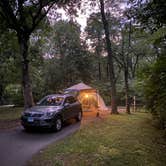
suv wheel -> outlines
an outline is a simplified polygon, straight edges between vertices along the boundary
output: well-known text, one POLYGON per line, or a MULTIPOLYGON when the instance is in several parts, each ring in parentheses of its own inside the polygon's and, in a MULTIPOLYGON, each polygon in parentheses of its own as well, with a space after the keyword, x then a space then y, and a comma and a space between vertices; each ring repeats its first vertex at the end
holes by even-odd
POLYGON ((33 129, 30 127, 24 126, 24 130, 27 132, 31 131, 33 129))
POLYGON ((55 123, 53 127, 54 130, 56 131, 60 131, 62 128, 62 121, 60 117, 58 117, 57 119, 56 117, 55 123))
POLYGON ((82 112, 79 112, 76 118, 77 121, 81 121, 82 119, 82 112))

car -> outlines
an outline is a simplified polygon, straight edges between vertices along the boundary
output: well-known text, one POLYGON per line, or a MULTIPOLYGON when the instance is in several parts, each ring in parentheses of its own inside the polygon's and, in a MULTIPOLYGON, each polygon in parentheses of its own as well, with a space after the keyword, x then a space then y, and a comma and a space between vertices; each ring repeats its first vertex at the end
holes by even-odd
POLYGON ((49 95, 40 100, 37 104, 35 104, 37 105, 27 109, 23 112, 22 111, 21 122, 22 126, 27 130, 34 128, 49 128, 54 130, 55 131, 60 131, 62 128, 64 122, 69 119, 74 118, 78 121, 81 121, 82 119, 82 108, 80 102, 73 96, 69 94, 52 94, 54 95, 49 95))

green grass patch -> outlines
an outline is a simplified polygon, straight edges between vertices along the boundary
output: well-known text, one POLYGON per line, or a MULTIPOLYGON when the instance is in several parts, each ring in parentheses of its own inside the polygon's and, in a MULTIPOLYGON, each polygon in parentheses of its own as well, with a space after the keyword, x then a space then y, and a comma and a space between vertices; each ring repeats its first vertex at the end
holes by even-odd
POLYGON ((20 118, 21 117, 21 113, 23 110, 23 108, 21 107, 13 107, 9 108, 0 108, 0 120, 15 120, 20 118))
POLYGON ((33 158, 27 165, 40 166, 101 166, 161 166, 165 166, 166 162, 166 146, 164 138, 162 136, 162 131, 155 129, 151 124, 151 115, 147 113, 135 113, 131 115, 122 114, 118 115, 109 115, 108 118, 95 121, 85 126, 81 127, 81 129, 73 135, 68 137, 63 140, 53 144, 49 145, 46 149, 42 151, 33 158))

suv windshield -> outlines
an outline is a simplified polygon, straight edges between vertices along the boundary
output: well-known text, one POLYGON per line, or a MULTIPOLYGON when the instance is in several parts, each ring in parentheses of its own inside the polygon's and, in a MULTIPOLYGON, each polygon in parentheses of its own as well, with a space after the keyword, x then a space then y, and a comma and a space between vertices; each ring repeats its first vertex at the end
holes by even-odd
POLYGON ((62 103, 64 99, 63 97, 55 96, 49 96, 45 98, 38 103, 39 106, 60 106, 62 103))

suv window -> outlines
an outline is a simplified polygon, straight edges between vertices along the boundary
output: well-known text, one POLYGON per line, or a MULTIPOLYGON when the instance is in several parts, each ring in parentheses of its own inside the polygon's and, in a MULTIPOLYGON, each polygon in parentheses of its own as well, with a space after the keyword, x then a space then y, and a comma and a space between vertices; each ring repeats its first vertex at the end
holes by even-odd
POLYGON ((38 105, 43 106, 57 106, 61 105, 64 99, 63 97, 55 96, 48 96, 46 97, 40 101, 38 105))
POLYGON ((67 103, 71 104, 76 102, 76 99, 72 96, 66 98, 65 103, 67 103))

